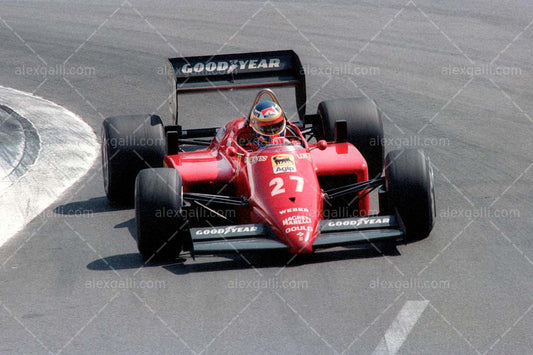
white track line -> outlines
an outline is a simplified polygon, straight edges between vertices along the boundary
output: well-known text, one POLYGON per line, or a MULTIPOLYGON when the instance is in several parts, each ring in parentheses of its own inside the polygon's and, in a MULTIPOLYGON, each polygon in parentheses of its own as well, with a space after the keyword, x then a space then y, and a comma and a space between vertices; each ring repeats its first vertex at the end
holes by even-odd
POLYGON ((15 180, 3 181, 3 188, 0 192, 0 246, 19 231, 30 221, 39 214, 88 171, 97 157, 98 145, 94 132, 81 118, 70 111, 52 102, 28 93, 0 86, 0 104, 7 106, 30 122, 37 131, 40 142, 40 150, 34 164, 28 167, 24 175, 19 177, 15 180))
POLYGON ((407 301, 400 311, 396 318, 388 329, 373 353, 374 355, 381 354, 396 354, 406 339, 430 301, 425 300, 423 301, 407 301))

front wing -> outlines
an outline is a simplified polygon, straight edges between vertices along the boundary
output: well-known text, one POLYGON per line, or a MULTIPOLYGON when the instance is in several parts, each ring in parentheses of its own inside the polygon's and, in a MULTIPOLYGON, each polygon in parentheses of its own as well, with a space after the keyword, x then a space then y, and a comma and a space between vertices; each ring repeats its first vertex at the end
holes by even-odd
MULTIPOLYGON (((192 244, 191 255, 208 254, 221 254, 256 251, 288 251, 290 247, 278 239, 267 224, 247 224, 227 226, 198 228, 190 228, 192 244)), ((403 240, 404 234, 396 216, 373 216, 328 220, 322 220, 320 226, 320 232, 313 244, 313 249, 318 249, 376 242, 381 241, 394 241, 403 240)))

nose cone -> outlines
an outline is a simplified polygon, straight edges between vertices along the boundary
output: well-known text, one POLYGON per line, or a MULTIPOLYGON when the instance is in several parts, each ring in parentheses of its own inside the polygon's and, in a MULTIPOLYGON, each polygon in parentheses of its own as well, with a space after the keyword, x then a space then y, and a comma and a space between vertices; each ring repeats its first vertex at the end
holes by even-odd
POLYGON ((313 251, 312 245, 318 234, 318 224, 321 218, 323 209, 323 198, 310 153, 305 149, 294 146, 272 146, 262 150, 250 156, 247 170, 249 178, 251 195, 249 201, 252 207, 252 211, 259 223, 267 222, 277 237, 288 245, 290 253, 309 253, 313 251))
POLYGON ((317 224, 318 226, 317 220, 308 216, 302 215, 293 215, 282 220, 283 233, 285 236, 286 242, 289 244, 291 253, 303 254, 312 252, 313 250, 312 245, 318 233, 317 224))

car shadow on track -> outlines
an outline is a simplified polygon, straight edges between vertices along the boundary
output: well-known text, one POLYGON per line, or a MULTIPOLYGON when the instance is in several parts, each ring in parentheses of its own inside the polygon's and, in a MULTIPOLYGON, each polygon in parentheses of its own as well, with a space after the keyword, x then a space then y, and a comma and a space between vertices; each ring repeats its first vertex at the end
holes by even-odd
POLYGON ((177 275, 181 275, 200 272, 209 272, 239 270, 254 268, 258 269, 265 268, 295 267, 328 262, 373 258, 400 255, 396 247, 373 244, 375 245, 343 248, 338 248, 328 251, 322 251, 305 255, 276 254, 272 253, 260 254, 233 254, 214 256, 198 256, 194 261, 188 253, 173 260, 155 261, 146 263, 138 253, 130 253, 111 256, 95 260, 87 265, 88 270, 101 271, 161 267, 177 275))
POLYGON ((127 228, 128 231, 131 237, 134 239, 135 243, 137 243, 136 229, 136 225, 135 218, 132 218, 128 220, 118 224, 113 227, 116 229, 123 228, 127 228))
POLYGON ((393 251, 387 251, 386 253, 378 247, 381 251, 376 250, 373 246, 360 247, 356 248, 339 248, 329 251, 321 251, 305 255, 275 254, 246 254, 224 255, 222 256, 230 260, 216 261, 203 260, 204 256, 198 257, 196 261, 190 263, 186 262, 176 263, 164 266, 169 271, 175 274, 180 275, 199 272, 206 272, 240 270, 254 268, 258 269, 267 268, 272 268, 297 267, 314 264, 347 260, 363 259, 381 257, 385 255, 400 255, 395 247, 393 251))
POLYGON ((111 205, 105 196, 97 197, 82 201, 77 201, 68 203, 55 207, 53 211, 57 214, 64 215, 76 216, 92 214, 97 213, 117 211, 124 210, 133 208, 132 206, 122 205, 111 205))

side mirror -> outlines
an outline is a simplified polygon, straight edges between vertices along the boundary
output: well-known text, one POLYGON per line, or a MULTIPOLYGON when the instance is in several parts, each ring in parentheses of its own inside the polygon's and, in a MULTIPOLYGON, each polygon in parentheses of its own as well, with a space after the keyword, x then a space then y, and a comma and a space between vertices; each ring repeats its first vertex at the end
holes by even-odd
POLYGON ((328 146, 328 145, 327 141, 323 140, 320 140, 317 142, 317 146, 319 150, 325 150, 328 146))
POLYGON ((231 146, 227 148, 226 152, 229 157, 234 157, 238 155, 238 153, 235 147, 231 146))

